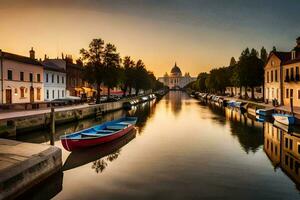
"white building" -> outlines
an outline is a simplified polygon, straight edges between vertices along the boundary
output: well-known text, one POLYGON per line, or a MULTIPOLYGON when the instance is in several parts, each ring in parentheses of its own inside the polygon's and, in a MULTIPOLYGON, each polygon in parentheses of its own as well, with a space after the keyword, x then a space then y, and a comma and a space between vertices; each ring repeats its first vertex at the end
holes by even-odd
POLYGON ((43 67, 35 58, 35 53, 32 48, 30 51, 30 57, 22 56, 6 52, 0 51, 0 75, 1 73, 0 85, 1 89, 0 104, 32 103, 44 101, 43 82, 43 67))
POLYGON ((57 99, 62 99, 66 98, 66 63, 64 60, 60 59, 47 59, 43 61, 44 71, 44 91, 45 101, 51 101, 57 99))
POLYGON ((165 77, 159 77, 158 80, 164 84, 164 85, 169 87, 171 89, 180 89, 184 87, 191 82, 195 81, 196 79, 196 77, 192 77, 188 74, 190 73, 185 73, 184 77, 183 75, 182 77, 182 73, 180 69, 177 65, 176 62, 174 66, 171 70, 171 74, 169 76, 167 73, 163 76, 165 77))

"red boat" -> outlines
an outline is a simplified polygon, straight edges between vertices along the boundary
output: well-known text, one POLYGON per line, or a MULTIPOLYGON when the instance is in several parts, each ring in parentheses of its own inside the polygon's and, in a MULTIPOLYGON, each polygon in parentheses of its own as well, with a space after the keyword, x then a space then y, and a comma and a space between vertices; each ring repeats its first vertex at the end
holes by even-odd
POLYGON ((74 151, 74 150, 88 147, 109 142, 121 137, 126 134, 133 129, 135 124, 136 124, 137 118, 133 117, 124 117, 119 119, 104 123, 99 125, 70 134, 62 136, 61 137, 61 142, 64 148, 69 151, 74 151))

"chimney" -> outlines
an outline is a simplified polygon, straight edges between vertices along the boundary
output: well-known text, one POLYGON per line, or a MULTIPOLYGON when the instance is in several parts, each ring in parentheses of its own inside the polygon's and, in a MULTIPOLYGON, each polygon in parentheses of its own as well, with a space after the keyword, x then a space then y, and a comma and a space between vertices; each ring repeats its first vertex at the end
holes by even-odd
POLYGON ((300 38, 299 36, 296 40, 297 46, 299 49, 300 47, 300 38))
POLYGON ((31 59, 35 59, 35 51, 33 50, 33 46, 29 52, 30 56, 31 59))

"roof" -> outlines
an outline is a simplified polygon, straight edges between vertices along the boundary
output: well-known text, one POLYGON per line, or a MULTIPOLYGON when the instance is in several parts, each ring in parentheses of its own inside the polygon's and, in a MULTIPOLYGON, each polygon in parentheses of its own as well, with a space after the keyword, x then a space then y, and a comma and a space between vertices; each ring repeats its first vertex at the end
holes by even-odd
POLYGON ((44 67, 45 70, 54 71, 65 73, 66 72, 65 69, 57 65, 53 62, 49 60, 45 60, 47 61, 43 61, 42 63, 44 67))
POLYGON ((289 52, 279 52, 275 51, 277 52, 271 52, 273 53, 284 63, 290 60, 291 60, 291 53, 289 52))
POLYGON ((175 61, 175 64, 173 68, 171 70, 172 75, 174 73, 181 73, 181 71, 179 67, 177 65, 175 61))
POLYGON ((71 67, 72 68, 76 68, 82 70, 83 68, 83 67, 77 64, 71 63, 73 62, 66 61, 66 66, 67 68, 71 67))
POLYGON ((10 60, 23 63, 34 65, 41 66, 43 65, 35 59, 32 59, 28 57, 19 55, 6 52, 2 51, 2 55, 4 59, 10 60))

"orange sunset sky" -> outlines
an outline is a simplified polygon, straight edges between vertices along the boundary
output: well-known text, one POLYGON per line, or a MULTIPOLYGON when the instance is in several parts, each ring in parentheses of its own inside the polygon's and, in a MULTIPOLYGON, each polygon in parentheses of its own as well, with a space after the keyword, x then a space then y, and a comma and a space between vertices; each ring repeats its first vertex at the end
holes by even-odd
POLYGON ((162 1, 152 0, 148 1, 134 0, 125 1, 119 0, 112 0, 60 1, 54 0, 50 2, 30 0, 26 1, 17 0, 13 1, 0 0, 0 48, 5 51, 23 55, 28 55, 29 48, 34 47, 37 57, 43 58, 45 53, 51 58, 70 53, 75 59, 79 57, 79 49, 88 47, 89 42, 94 38, 101 38, 116 45, 122 57, 128 55, 135 59, 143 59, 148 69, 154 72, 156 76, 161 76, 167 71, 169 72, 175 60, 183 72, 189 72, 195 76, 200 72, 207 71, 214 67, 227 66, 232 56, 237 58, 242 50, 247 47, 260 49, 264 45, 268 51, 275 45, 278 50, 288 50, 294 46, 296 37, 300 36, 298 18, 299 2, 291 0, 289 5, 281 5, 279 1, 263 1, 255 0, 250 2, 242 1, 219 1, 215 0, 185 1, 176 0, 172 1, 162 1))

